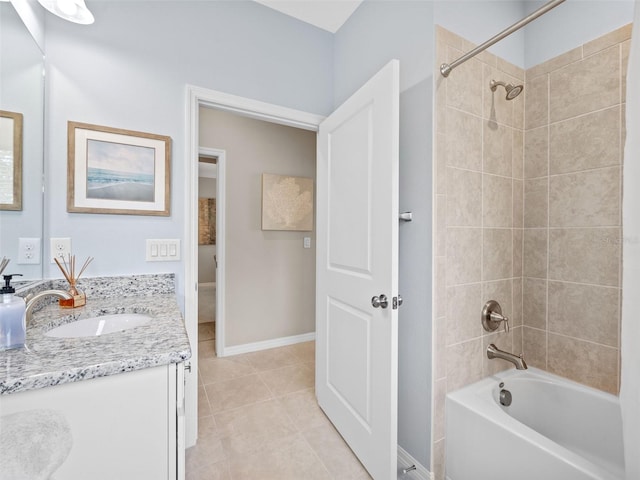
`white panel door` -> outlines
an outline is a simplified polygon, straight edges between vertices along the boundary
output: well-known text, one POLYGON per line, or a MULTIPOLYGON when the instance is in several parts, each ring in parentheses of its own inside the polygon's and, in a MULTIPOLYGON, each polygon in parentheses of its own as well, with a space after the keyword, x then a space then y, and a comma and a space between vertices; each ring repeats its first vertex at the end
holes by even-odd
POLYGON ((316 392, 319 404, 375 480, 396 479, 397 433, 397 311, 394 299, 398 294, 398 161, 399 61, 393 60, 362 87, 319 126, 317 172, 317 225, 316 392), (382 299, 386 295, 387 304, 373 305, 382 299))

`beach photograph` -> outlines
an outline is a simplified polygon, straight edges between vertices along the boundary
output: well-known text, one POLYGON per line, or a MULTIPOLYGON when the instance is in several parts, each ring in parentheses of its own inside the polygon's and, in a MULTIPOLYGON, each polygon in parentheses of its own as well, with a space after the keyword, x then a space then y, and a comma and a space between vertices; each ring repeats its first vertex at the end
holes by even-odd
POLYGON ((86 198, 122 201, 153 202, 155 194, 155 149, 150 147, 125 144, 92 139, 87 139, 87 169, 86 198))

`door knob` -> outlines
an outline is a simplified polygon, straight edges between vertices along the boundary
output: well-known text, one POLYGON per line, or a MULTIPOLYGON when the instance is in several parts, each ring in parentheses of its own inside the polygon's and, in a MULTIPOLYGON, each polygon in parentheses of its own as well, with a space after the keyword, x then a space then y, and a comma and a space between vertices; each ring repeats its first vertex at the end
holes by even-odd
POLYGON ((375 308, 382 308, 384 309, 388 307, 388 300, 386 296, 387 295, 382 294, 381 295, 372 297, 371 302, 372 306, 375 308))

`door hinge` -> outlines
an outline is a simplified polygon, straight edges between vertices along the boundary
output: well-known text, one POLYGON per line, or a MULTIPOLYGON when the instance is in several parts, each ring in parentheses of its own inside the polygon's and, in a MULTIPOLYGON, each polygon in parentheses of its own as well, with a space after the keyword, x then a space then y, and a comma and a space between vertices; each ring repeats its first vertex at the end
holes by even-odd
POLYGON ((392 309, 396 309, 403 304, 403 300, 401 295, 397 295, 399 296, 393 297, 392 302, 392 309))

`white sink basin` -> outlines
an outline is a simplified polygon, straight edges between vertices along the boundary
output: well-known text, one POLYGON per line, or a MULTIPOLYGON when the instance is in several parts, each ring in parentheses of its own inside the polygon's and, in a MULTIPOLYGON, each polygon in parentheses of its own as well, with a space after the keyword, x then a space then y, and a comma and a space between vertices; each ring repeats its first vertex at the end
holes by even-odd
POLYGON ((123 331, 147 324, 151 320, 150 316, 142 314, 128 314, 114 314, 82 319, 62 325, 52 329, 45 333, 46 336, 60 338, 72 338, 98 336, 123 331))

